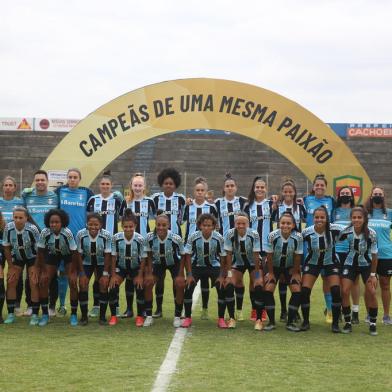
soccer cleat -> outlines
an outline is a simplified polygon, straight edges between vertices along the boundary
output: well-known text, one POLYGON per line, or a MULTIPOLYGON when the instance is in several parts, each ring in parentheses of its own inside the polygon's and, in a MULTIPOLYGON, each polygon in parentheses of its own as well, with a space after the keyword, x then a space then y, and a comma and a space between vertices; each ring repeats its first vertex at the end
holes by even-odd
POLYGON ((300 332, 301 330, 300 328, 293 323, 291 323, 286 325, 286 329, 292 332, 300 332))
POLYGON ((88 322, 88 317, 83 317, 79 320, 79 324, 82 326, 87 326, 88 322))
POLYGON ((151 316, 154 318, 161 318, 162 316, 162 311, 161 309, 157 309, 153 315, 151 316))
POLYGON ((151 316, 147 316, 144 320, 143 327, 148 327, 152 326, 153 322, 153 317, 151 316))
POLYGON ((40 320, 38 316, 39 315, 33 314, 30 319, 29 325, 32 326, 36 326, 38 325, 40 320))
POLYGON ((218 328, 225 329, 228 327, 224 318, 218 318, 218 322, 217 324, 218 328))
POLYGON ((98 306, 93 306, 88 315, 89 315, 89 317, 95 318, 99 316, 100 307, 98 306))
POLYGON ((144 317, 140 316, 137 316, 135 319, 135 323, 136 327, 143 327, 144 323, 144 317))
POLYGON ((48 312, 49 317, 55 317, 56 315, 56 310, 54 308, 50 308, 49 307, 48 312))
POLYGON ((134 317, 134 313, 132 309, 127 309, 121 316, 121 318, 130 318, 134 317))
POLYGON ((326 314, 325 322, 329 324, 332 324, 333 320, 332 313, 331 311, 327 311, 326 314))
POLYGON ((15 322, 16 317, 14 313, 9 313, 6 319, 4 320, 4 324, 11 324, 15 322))
POLYGON ((352 312, 351 321, 352 324, 359 324, 359 313, 357 312, 352 312))
POLYGON ((244 321, 243 311, 242 310, 238 310, 236 311, 236 315, 235 317, 237 321, 244 321))
POLYGON ((387 316, 383 316, 383 317, 382 321, 384 325, 392 325, 392 321, 390 316, 389 315, 387 316))
POLYGON ((49 322, 49 315, 47 314, 43 314, 40 320, 39 321, 38 325, 42 327, 42 326, 46 326, 49 322))
POLYGON ((341 330, 338 324, 334 324, 334 322, 331 327, 332 332, 335 333, 341 333, 341 330))
POLYGON ((77 316, 76 314, 71 314, 70 319, 70 325, 74 327, 78 325, 78 321, 77 316))
POLYGON ((267 313, 265 309, 264 308, 262 312, 262 316, 261 320, 263 321, 266 321, 267 319, 267 313))
POLYGON ((342 333, 347 334, 352 332, 352 324, 350 323, 345 323, 345 324, 342 330, 342 333))
POLYGON ((23 312, 24 313, 20 307, 15 307, 15 312, 14 314, 18 317, 23 316, 23 312))
POLYGON ((256 309, 252 309, 251 311, 250 320, 252 321, 256 321, 257 319, 257 314, 256 309))
POLYGON ((256 320, 255 324, 254 329, 258 331, 262 331, 264 327, 263 324, 263 322, 259 319, 257 320, 256 320))
POLYGON ((184 328, 189 328, 192 324, 192 318, 188 317, 186 317, 182 322, 181 327, 184 328))
POLYGON ((33 313, 32 308, 33 307, 28 307, 24 313, 23 312, 23 316, 27 317, 31 317, 33 313))
POLYGON ((111 326, 113 326, 117 325, 118 321, 118 320, 117 316, 111 316, 109 322, 107 323, 111 326))
POLYGON ((287 321, 287 312, 281 312, 280 317, 280 322, 282 322, 286 323, 287 321))
POLYGON ((208 314, 208 310, 207 308, 203 308, 201 311, 201 317, 200 315, 201 320, 208 320, 209 318, 208 314))
POLYGON ((173 326, 174 328, 178 328, 181 327, 181 322, 182 322, 180 317, 174 317, 173 322, 173 326))
POLYGON ((378 335, 376 327, 376 324, 372 323, 371 323, 369 327, 369 332, 371 336, 376 336, 378 335))
POLYGON ((66 307, 64 306, 60 306, 57 310, 58 317, 59 316, 64 317, 66 315, 67 311, 66 307))
POLYGON ((308 331, 310 328, 310 324, 305 322, 303 322, 300 327, 300 330, 303 331, 308 331))
POLYGON ((276 329, 276 325, 274 323, 270 322, 264 327, 265 332, 266 331, 271 331, 275 329, 276 329))
POLYGON ((230 318, 227 322, 227 328, 231 329, 235 329, 236 327, 236 320, 232 318, 230 318))

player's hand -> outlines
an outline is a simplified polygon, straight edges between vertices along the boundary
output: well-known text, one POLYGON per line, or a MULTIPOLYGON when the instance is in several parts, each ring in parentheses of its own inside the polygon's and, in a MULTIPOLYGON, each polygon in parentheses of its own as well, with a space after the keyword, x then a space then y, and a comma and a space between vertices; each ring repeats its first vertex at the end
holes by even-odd
POLYGON ((39 271, 37 267, 36 266, 32 266, 29 271, 29 276, 30 282, 34 285, 38 285, 39 281, 39 271))
POLYGON ((16 281, 17 277, 18 271, 16 267, 13 266, 9 268, 7 275, 7 281, 8 283, 12 283, 16 281))
POLYGON ((193 204, 193 199, 189 197, 187 198, 186 199, 186 205, 188 206, 193 204))
POLYGON ((39 285, 42 286, 46 286, 48 284, 49 278, 48 273, 46 268, 44 267, 45 268, 41 268, 39 276, 39 285))
POLYGON ((377 287, 378 280, 376 276, 372 277, 373 276, 370 276, 367 281, 375 290, 377 287))
POLYGON ((186 281, 186 287, 188 287, 188 288, 193 284, 195 283, 195 280, 193 276, 192 275, 188 275, 190 276, 187 276, 186 281))
POLYGON ((110 280, 108 276, 101 276, 101 278, 99 280, 99 284, 105 288, 106 291, 109 285, 109 280, 110 280))
POLYGON ((119 275, 115 273, 115 275, 114 273, 110 279, 109 285, 109 289, 113 289, 115 286, 119 286, 120 282, 120 280, 121 280, 119 275))
POLYGON ((223 288, 224 287, 225 279, 224 277, 220 276, 219 276, 216 281, 216 282, 219 287, 219 288, 223 288))
POLYGON ((143 287, 143 277, 139 275, 134 279, 134 284, 137 289, 142 289, 143 287))

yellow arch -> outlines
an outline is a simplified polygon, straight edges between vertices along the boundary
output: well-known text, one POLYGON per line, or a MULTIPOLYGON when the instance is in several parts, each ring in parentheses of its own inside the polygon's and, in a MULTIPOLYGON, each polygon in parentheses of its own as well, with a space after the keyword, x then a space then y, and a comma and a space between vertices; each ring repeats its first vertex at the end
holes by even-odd
POLYGON ((313 114, 293 101, 268 90, 248 84, 218 79, 197 78, 163 82, 138 89, 123 95, 105 104, 78 123, 53 151, 42 167, 46 170, 66 170, 70 167, 79 167, 83 173, 82 184, 88 186, 111 161, 130 148, 153 137, 180 130, 193 129, 213 129, 229 131, 252 138, 269 146, 280 153, 294 164, 311 180, 319 172, 324 173, 329 181, 327 190, 332 193, 335 180, 351 176, 362 182, 362 194, 370 193, 371 183, 364 169, 348 147, 329 127, 313 114))

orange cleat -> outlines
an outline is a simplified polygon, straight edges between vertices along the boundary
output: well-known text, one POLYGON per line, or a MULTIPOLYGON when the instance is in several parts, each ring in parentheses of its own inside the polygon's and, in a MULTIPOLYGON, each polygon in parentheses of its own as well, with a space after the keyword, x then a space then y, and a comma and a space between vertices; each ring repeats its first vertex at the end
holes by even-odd
POLYGON ((182 323, 181 326, 183 328, 189 328, 192 324, 192 318, 188 317, 190 318, 185 318, 182 323))
POLYGON ((136 327, 143 327, 144 323, 144 317, 140 316, 137 316, 135 319, 135 323, 136 327))
POLYGON ((111 317, 108 323, 110 326, 114 326, 117 325, 118 321, 117 316, 111 316, 111 317))
POLYGON ((267 319, 267 313, 265 309, 262 311, 262 321, 266 321, 267 319))
POLYGON ((218 322, 217 324, 218 328, 224 329, 228 328, 228 327, 224 318, 218 318, 218 322))
POLYGON ((256 309, 252 309, 250 317, 251 322, 252 321, 256 321, 257 317, 256 313, 256 309))

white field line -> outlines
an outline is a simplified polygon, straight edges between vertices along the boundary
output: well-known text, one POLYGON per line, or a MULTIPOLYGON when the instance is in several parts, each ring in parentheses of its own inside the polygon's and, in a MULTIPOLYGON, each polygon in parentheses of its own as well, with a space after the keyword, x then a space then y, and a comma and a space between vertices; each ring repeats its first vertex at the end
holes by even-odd
MULTIPOLYGON (((179 359, 184 341, 187 335, 188 329, 179 327, 181 328, 177 328, 166 355, 164 360, 161 365, 159 370, 155 381, 151 391, 154 392, 164 392, 168 389, 171 379, 173 375, 176 370, 177 363, 179 359)), ((192 312, 196 306, 201 293, 200 286, 200 281, 194 290, 193 297, 193 301, 192 312)))

